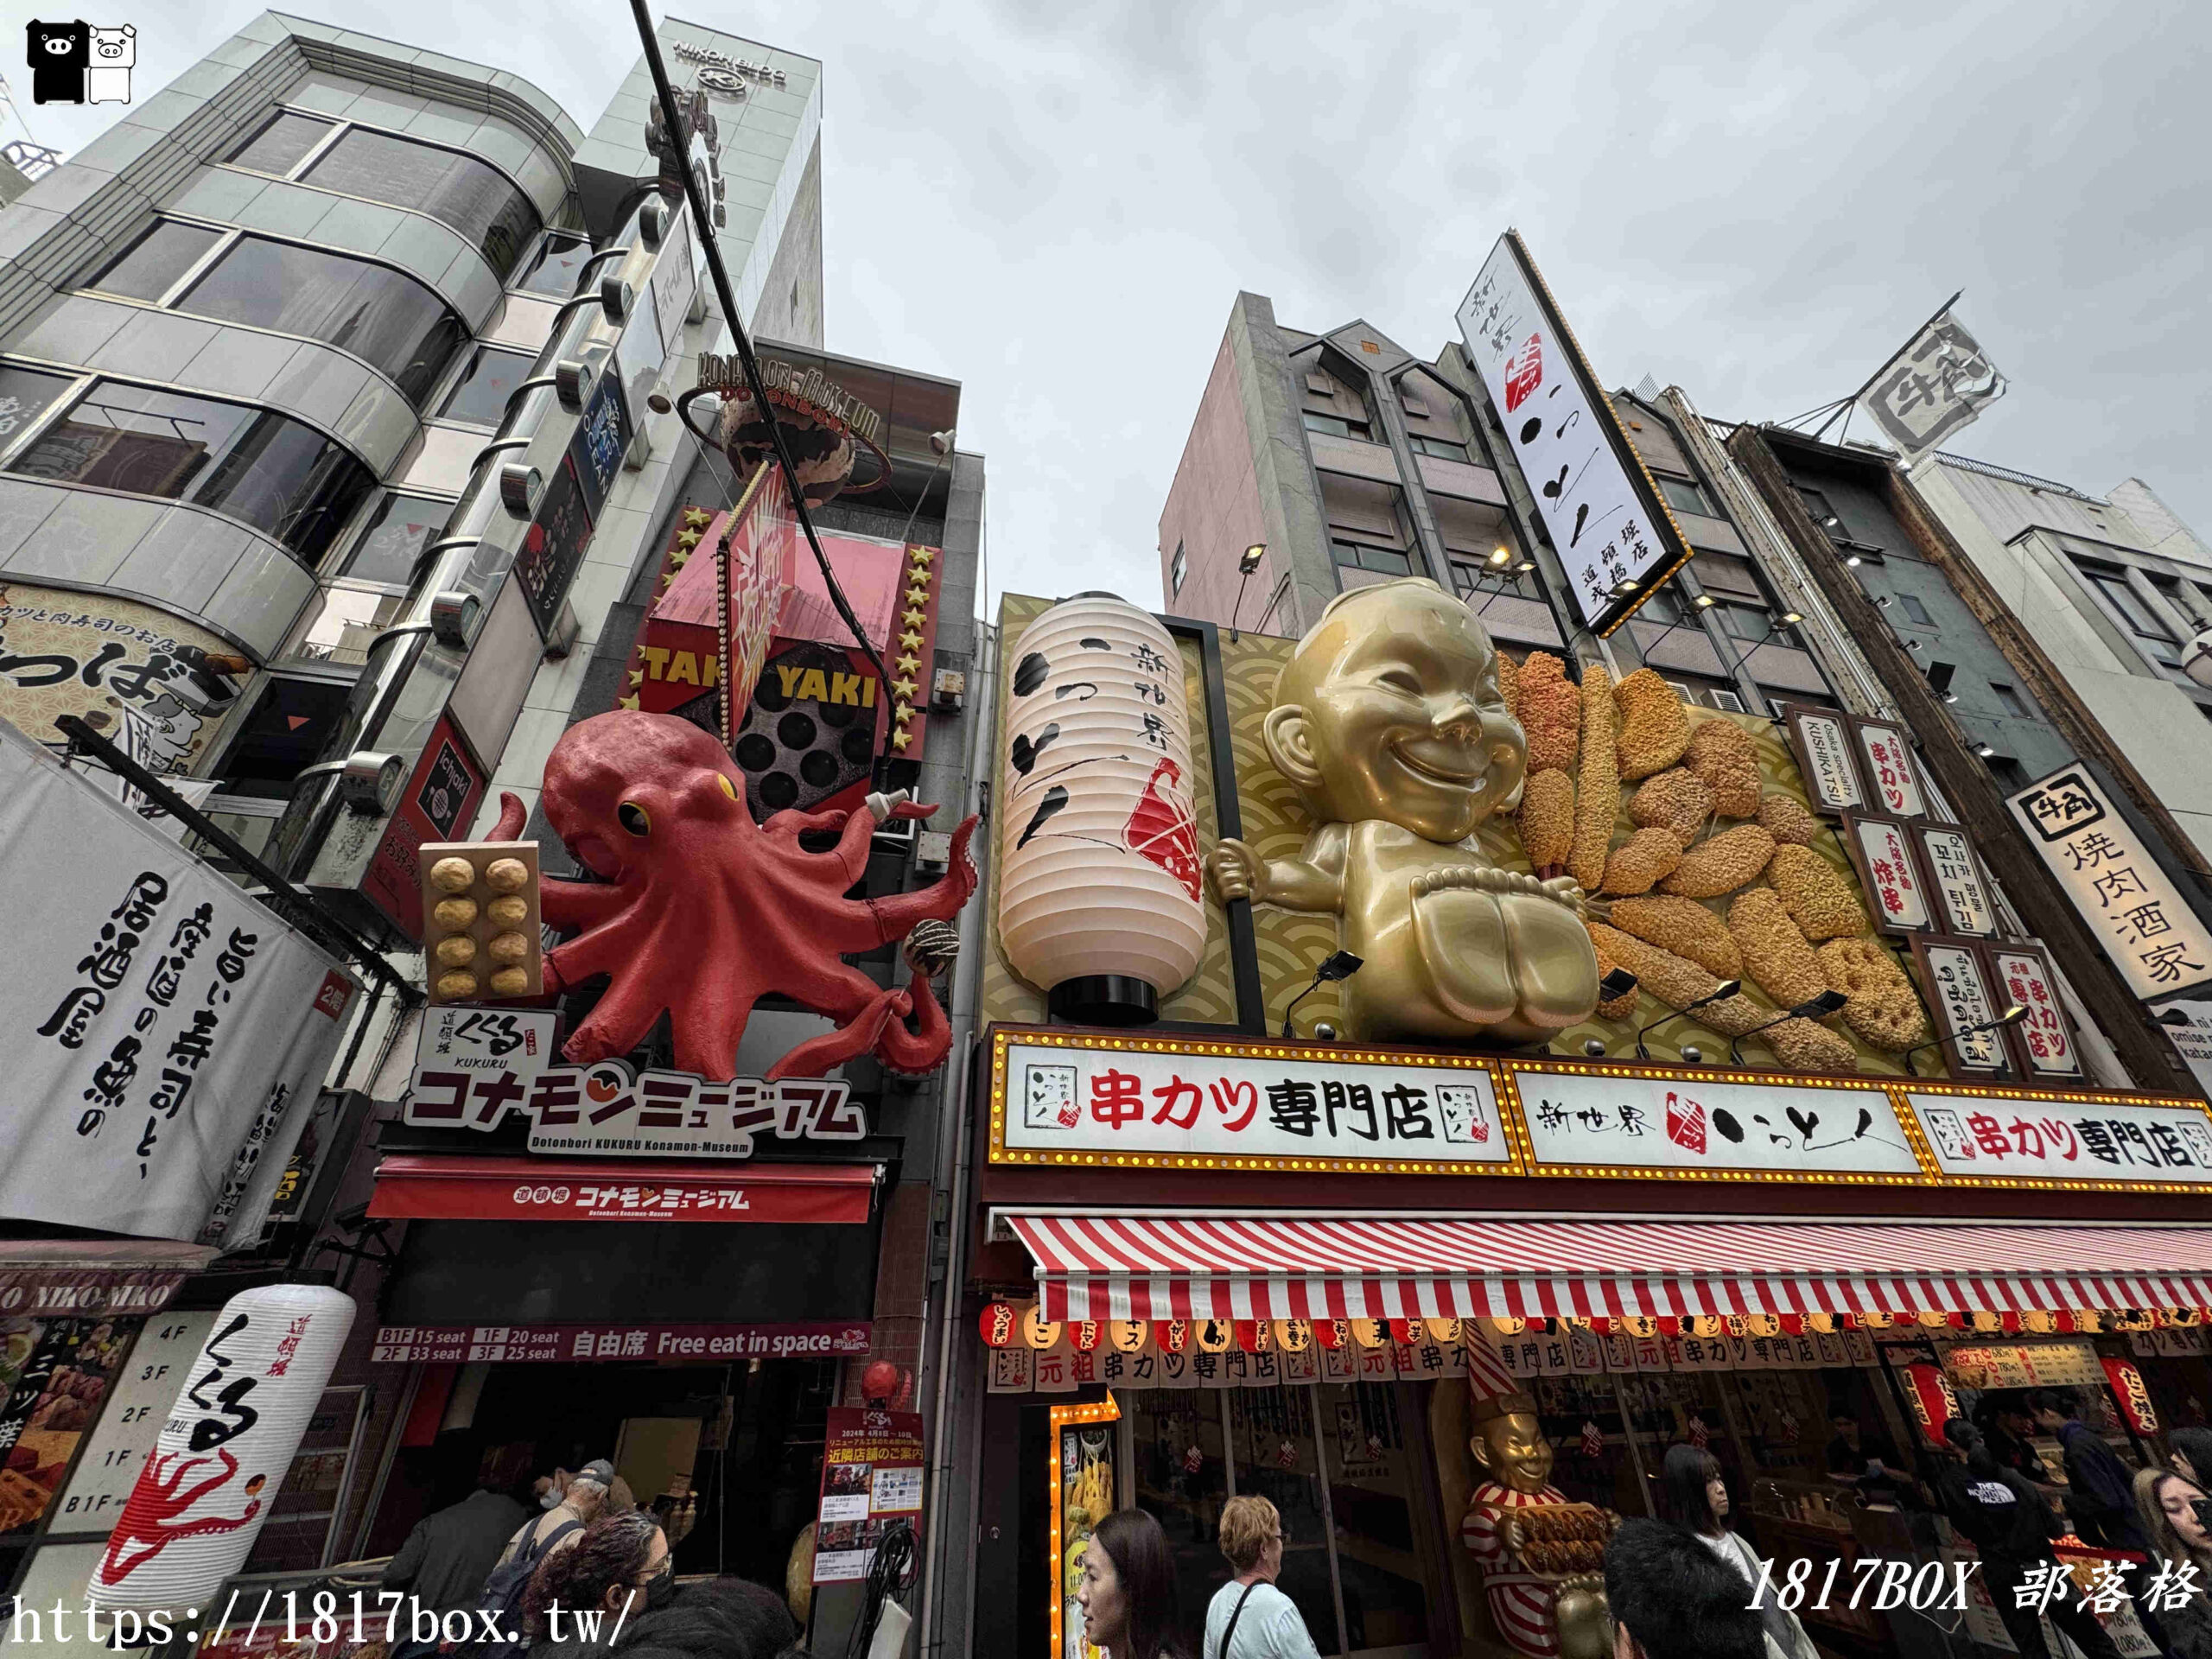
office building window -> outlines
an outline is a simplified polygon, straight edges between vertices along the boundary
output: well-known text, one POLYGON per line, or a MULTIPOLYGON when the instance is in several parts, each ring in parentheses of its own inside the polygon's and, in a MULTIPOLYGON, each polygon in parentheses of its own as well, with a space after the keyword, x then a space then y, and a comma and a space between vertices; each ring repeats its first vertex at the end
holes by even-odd
POLYGON ((2075 568, 2088 582, 2107 610, 2142 642, 2144 648, 2163 669, 2181 678, 2180 641, 2150 602, 2131 587, 2123 569, 2076 558, 2075 568))
POLYGON ((403 588, 409 584, 416 561, 453 512, 452 500, 387 491, 361 535, 355 542, 339 574, 352 580, 403 588))
POLYGON ((1827 498, 1819 490, 1800 486, 1796 488, 1807 512, 1816 524, 1834 539, 1843 538, 1847 532, 1827 498))
POLYGON ((278 113, 227 158, 232 165, 288 177, 299 162, 332 131, 336 123, 286 111, 278 113))
POLYGON ((149 302, 160 302, 226 233, 217 229, 164 219, 156 223, 86 286, 102 292, 149 302))
POLYGON ((2014 687, 2009 684, 1992 682, 1989 688, 1994 698, 2006 714, 2013 718, 2027 719, 2031 717, 2029 709, 2014 687))
POLYGON ((1899 606, 1909 620, 1919 625, 1934 626, 1934 619, 1921 600, 1910 594, 1899 594, 1897 597, 1899 606))
POLYGON ((1540 601, 1543 595, 1535 571, 1517 572, 1510 568, 1500 569, 1491 566, 1486 559, 1447 551, 1454 588, 1459 596, 1485 601, 1505 593, 1540 601))
POLYGON ((477 245, 496 275, 505 280, 539 230, 541 221, 535 207, 517 187, 494 168, 464 154, 362 128, 351 128, 340 136, 303 175, 306 181, 324 188, 419 210, 442 221, 477 245))
POLYGON ((1334 539, 1332 543, 1332 556, 1337 564, 1391 575, 1409 575, 1413 569, 1410 556, 1402 550, 1366 543, 1334 539))
POLYGON ((216 771, 219 793, 251 798, 284 799, 300 772, 314 763, 342 724, 353 686, 343 681, 272 677, 265 680, 216 771))
POLYGON ((418 409, 447 365, 469 338, 467 327, 429 287, 390 267, 318 249, 248 235, 222 252, 209 270, 176 302, 176 310, 211 319, 247 324, 322 341, 349 352, 382 372, 418 409))
POLYGON ((1179 540, 1171 564, 1171 593, 1179 594, 1187 575, 1187 556, 1184 543, 1179 540))
POLYGON ((70 376, 18 367, 11 365, 0 365, 0 453, 19 440, 43 413, 66 395, 75 380, 70 376))
POLYGON ((1467 446, 1414 434, 1409 435, 1409 443, 1417 453, 1467 463, 1471 459, 1467 446))
MULTIPOLYGON (((541 238, 537 248, 516 285, 524 291, 561 299, 569 298, 575 293, 578 276, 593 253, 589 242, 582 238, 549 233, 541 238)), ((798 308, 797 288, 794 283, 790 307, 795 315, 798 308)))
POLYGON ((317 562, 375 483, 373 474, 343 447, 303 423, 249 406, 101 379, 15 460, 10 470, 29 476, 195 503, 238 519, 277 539, 308 563, 317 562))
POLYGON ((1303 424, 1307 431, 1373 442, 1370 424, 1363 421, 1356 422, 1331 415, 1306 410, 1302 415, 1303 424))
POLYGON ((1667 501, 1675 510, 1710 517, 1719 516, 1700 486, 1692 480, 1662 474, 1656 475, 1656 480, 1667 501))
POLYGON ((533 359, 525 353, 481 346, 437 413, 453 420, 496 427, 504 417, 510 397, 526 377, 533 359))

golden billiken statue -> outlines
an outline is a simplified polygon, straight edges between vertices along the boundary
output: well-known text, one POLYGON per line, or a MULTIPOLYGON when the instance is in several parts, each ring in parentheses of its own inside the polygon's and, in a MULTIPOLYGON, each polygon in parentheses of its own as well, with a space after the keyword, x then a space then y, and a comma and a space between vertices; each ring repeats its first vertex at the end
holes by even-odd
POLYGON ((1482 1568, 1489 1611, 1499 1634, 1516 1652, 1539 1659, 1598 1659, 1611 1651, 1601 1569, 1603 1546, 1619 1517, 1586 1505, 1575 1505, 1549 1483, 1554 1455, 1531 1399, 1503 1375, 1485 1382, 1471 1368, 1469 1384, 1473 1398, 1470 1447, 1478 1478, 1460 1527, 1463 1544, 1482 1568))
POLYGON ((1343 989, 1349 1035, 1365 1039, 1540 1041, 1589 1017, 1598 1001, 1597 957, 1581 921, 1581 890, 1568 878, 1547 881, 1495 867, 1477 844, 1481 824, 1518 804, 1527 760, 1526 736, 1500 698, 1495 649, 1468 607, 1426 579, 1406 579, 1358 589, 1333 599, 1282 671, 1262 733, 1270 758, 1318 822, 1298 858, 1265 861, 1241 840, 1223 840, 1207 863, 1219 895, 1339 917, 1339 944, 1364 962, 1343 989))

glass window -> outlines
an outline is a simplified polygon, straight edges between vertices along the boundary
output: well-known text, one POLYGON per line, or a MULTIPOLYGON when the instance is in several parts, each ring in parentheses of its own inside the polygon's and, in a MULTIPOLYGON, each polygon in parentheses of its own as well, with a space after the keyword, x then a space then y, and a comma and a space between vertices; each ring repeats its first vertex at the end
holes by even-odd
POLYGON ((389 491, 379 504, 372 519, 347 556, 340 574, 353 580, 402 588, 409 584, 416 562, 450 516, 454 503, 438 499, 389 491))
POLYGON ((14 442, 44 411, 63 396, 74 381, 73 377, 0 365, 0 451, 14 442))
MULTIPOLYGON (((1322 1505, 1314 1389, 1294 1386, 1252 1390, 1220 1390, 1217 1395, 1229 1405, 1229 1436, 1237 1495, 1262 1497, 1276 1506, 1282 1534, 1282 1561, 1275 1586, 1292 1600, 1320 1654, 1339 1651, 1331 1569, 1327 1516, 1322 1505)), ((1224 1561, 1216 1567, 1217 1576, 1229 1570, 1224 1561)))
POLYGON ((225 233, 218 230, 169 220, 158 221, 123 254, 86 285, 104 292, 151 302, 160 300, 225 233))
POLYGON ((1674 510, 1710 517, 1718 516, 1699 485, 1691 480, 1660 474, 1656 478, 1662 493, 1674 510))
POLYGON ((1320 1385, 1316 1402, 1349 1652, 1377 1649, 1421 1651, 1427 1640, 1427 1605, 1412 1499, 1414 1484, 1421 1478, 1399 1413, 1400 1390, 1391 1384, 1360 1383, 1320 1385))
POLYGON ((496 427, 504 417, 509 398, 527 375, 533 359, 524 353, 482 346, 438 412, 451 419, 496 427))
POLYGON ((1389 575, 1407 575, 1412 574, 1411 557, 1404 551, 1372 545, 1337 540, 1331 544, 1336 563, 1389 575))
POLYGON ((1999 683, 1991 683, 1989 689, 1998 702, 2006 714, 2015 718, 2026 719, 2031 717, 2029 709, 2013 686, 1999 683))
POLYGON ((274 677, 267 680, 216 773, 220 794, 251 798, 284 799, 299 772, 315 762, 340 722, 352 688, 346 683, 274 677))
POLYGON ((528 292, 566 299, 575 294, 578 276, 593 254, 588 241, 579 238, 549 235, 543 238, 532 260, 517 286, 528 292))
POLYGON ((495 273, 504 280, 540 227, 539 216, 526 197, 504 175, 487 164, 462 154, 357 127, 344 133, 305 176, 317 186, 424 212, 476 242, 495 273))
POLYGON ((1727 629, 1738 639, 1751 641, 1759 641, 1781 632, 1780 626, 1768 610, 1762 607, 1728 601, 1723 600, 1712 607, 1727 629))
POLYGON ((25 449, 10 469, 28 475, 196 503, 233 517, 278 539, 311 563, 318 559, 373 485, 373 474, 340 445, 301 422, 251 407, 104 380, 25 449))
POLYGON ((287 176, 301 160, 331 131, 335 123, 289 112, 280 112, 226 159, 234 165, 287 176))
POLYGON ((1918 624, 1933 626, 1933 618, 1923 603, 1916 596, 1910 594, 1899 594, 1898 598, 1900 606, 1910 620, 1918 624))
POLYGON ((178 308, 201 316, 245 323, 321 340, 351 352, 385 372, 418 408, 445 366, 467 339, 467 328, 429 288, 395 270, 340 254, 250 236, 226 251, 178 303, 178 308))
POLYGON ((1307 430, 1325 435, 1371 442, 1371 429, 1368 423, 1351 421, 1338 416, 1306 410, 1302 416, 1303 423, 1307 430))
POLYGON ((2165 644, 2174 643, 2172 632, 2150 605, 2131 588, 2124 573, 2116 568, 2083 563, 2078 567, 2096 588, 2115 614, 2137 634, 2145 639, 2165 644))
POLYGON ((1185 544, 1179 540, 1171 564, 1171 592, 1178 594, 1186 578, 1187 573, 1187 559, 1185 544))
POLYGON ((1409 442, 1417 453, 1465 462, 1470 461, 1469 452, 1465 445, 1414 434, 1409 435, 1409 442))
POLYGON ((297 660, 352 665, 365 664, 369 645, 407 609, 405 595, 340 586, 325 589, 321 607, 300 638, 292 655, 297 660))
POLYGON ((1799 486, 1798 492, 1808 514, 1815 523, 1833 538, 1843 537, 1846 532, 1840 518, 1823 492, 1799 486))

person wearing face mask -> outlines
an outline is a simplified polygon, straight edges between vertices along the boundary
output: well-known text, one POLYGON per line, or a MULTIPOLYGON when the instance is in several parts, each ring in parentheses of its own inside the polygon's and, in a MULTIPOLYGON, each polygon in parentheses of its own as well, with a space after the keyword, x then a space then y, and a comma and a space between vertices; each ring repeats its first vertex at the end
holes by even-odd
POLYGON ((2169 1586, 2178 1581, 2185 1568, 2195 1567, 2192 1592, 2178 1603, 2162 1595, 2158 1617, 2171 1652, 2179 1659, 2212 1659, 2212 1604, 2204 1591, 2212 1582, 2212 1533, 2208 1533, 2196 1506, 2208 1496, 2197 1483, 2165 1471, 2146 1469, 2137 1472, 2132 1486, 2137 1516, 2149 1541, 2154 1567, 2163 1565, 2169 1586))
POLYGON ((1174 1633, 1179 1620, 1175 1578, 1171 1554, 1160 1522, 1141 1509, 1112 1511, 1097 1522, 1084 1554, 1083 1577, 1076 1599, 1083 1611, 1084 1640, 1115 1659, 1188 1659, 1174 1633))
POLYGON ((524 1604, 524 1624, 530 1641, 567 1645, 581 1643, 611 1643, 628 1622, 664 1605, 674 1590, 674 1563, 664 1535, 652 1516, 634 1510, 607 1516, 588 1525, 572 1548, 545 1558, 532 1577, 524 1604))
POLYGON ((1214 1595, 1207 1611, 1203 1659, 1318 1659, 1317 1648, 1295 1604, 1275 1586, 1282 1567, 1284 1539, 1280 1512, 1267 1497, 1246 1495, 1232 1498, 1223 1507, 1218 1527, 1219 1546, 1236 1575, 1214 1595))
MULTIPOLYGON (((1738 1574, 1747 1607, 1763 1579, 1758 1551, 1726 1525, 1732 1504, 1721 1467, 1710 1452, 1681 1443, 1669 1448, 1663 1463, 1662 1481, 1666 1517, 1688 1533, 1738 1574)), ((1818 1652, 1795 1613, 1783 1608, 1769 1595, 1757 1609, 1771 1656, 1778 1653, 1784 1659, 1818 1659, 1818 1652)))

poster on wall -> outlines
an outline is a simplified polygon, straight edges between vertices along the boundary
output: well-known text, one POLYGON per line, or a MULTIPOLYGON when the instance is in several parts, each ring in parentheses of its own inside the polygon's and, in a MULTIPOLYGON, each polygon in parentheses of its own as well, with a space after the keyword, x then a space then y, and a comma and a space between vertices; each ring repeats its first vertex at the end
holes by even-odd
POLYGON ((1509 230, 1497 245, 1456 313, 1462 337, 1500 418, 1566 573, 1577 615, 1601 635, 1620 626, 1689 555, 1689 550, 1620 426, 1614 410, 1560 318, 1517 232, 1509 230))
POLYGON ((92 1532, 104 1535, 112 1528, 136 1480, 141 1462, 155 1445, 162 1418, 215 1319, 213 1311, 175 1313, 148 1318, 110 1389, 99 1422, 50 1516, 47 1535, 92 1532))
POLYGON ((81 716, 152 773, 184 772, 208 751, 240 697, 239 678, 254 666, 234 645, 152 607, 107 594, 79 593, 0 582, 0 717, 39 742, 57 741, 54 720, 63 715, 81 716))
POLYGON ((0 1216, 190 1242, 200 1239, 252 1129, 283 1115, 320 1088, 358 985, 350 974, 233 884, 111 801, 12 728, 0 727, 0 912, 8 915, 16 971, 0 991, 0 1048, 9 1055, 13 1099, 0 1166, 0 1216), (54 880, 63 869, 85 872, 82 880, 54 880))
POLYGON ((1230 1164, 1261 1159, 1382 1160, 1390 1166, 1510 1165, 1514 1158, 1488 1071, 1445 1057, 1408 1055, 1371 1063, 1249 1057, 1226 1044, 1222 1053, 1150 1052, 1126 1043, 1111 1049, 1015 1041, 1007 1044, 994 1093, 1003 1091, 1002 1147, 1014 1160, 1116 1162, 1196 1156, 1230 1164))
POLYGON ((901 1522, 920 1531, 924 1460, 922 1414, 867 1408, 833 1407, 828 1410, 812 1583, 817 1585, 865 1580, 888 1526, 901 1522))
POLYGON ((2212 931, 2178 891, 2087 767, 2064 767, 2008 798, 2008 805, 2034 847, 2139 998, 2165 997, 2212 982, 2212 931))
POLYGON ((103 1402, 137 1332, 138 1320, 60 1319, 21 1322, 24 1328, 0 1337, 15 1374, 0 1402, 0 1540, 35 1527, 54 1504, 82 1440, 100 1415, 103 1402))

